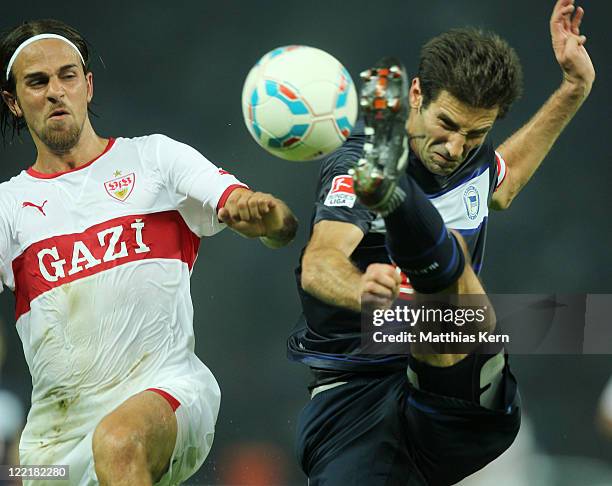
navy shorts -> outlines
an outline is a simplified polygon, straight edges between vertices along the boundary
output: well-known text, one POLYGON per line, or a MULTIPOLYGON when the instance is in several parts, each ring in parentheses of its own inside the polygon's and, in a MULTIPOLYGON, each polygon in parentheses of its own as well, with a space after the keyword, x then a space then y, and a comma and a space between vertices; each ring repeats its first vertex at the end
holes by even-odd
POLYGON ((404 371, 373 376, 364 374, 352 374, 347 383, 324 391, 314 396, 300 414, 297 433, 297 455, 302 468, 309 478, 310 486, 336 486, 365 485, 369 486, 416 485, 440 486, 453 484, 480 469, 500 455, 511 445, 520 428, 520 400, 515 379, 507 366, 504 372, 504 408, 499 410, 486 409, 475 403, 422 391, 411 386, 404 371))

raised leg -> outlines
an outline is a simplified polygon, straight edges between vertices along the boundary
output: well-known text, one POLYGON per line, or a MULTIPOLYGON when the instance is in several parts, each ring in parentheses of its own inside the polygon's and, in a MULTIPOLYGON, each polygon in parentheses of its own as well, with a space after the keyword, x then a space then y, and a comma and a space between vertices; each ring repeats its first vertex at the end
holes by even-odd
POLYGON ((177 421, 173 408, 167 400, 155 392, 147 390, 131 397, 103 419, 96 428, 93 438, 93 452, 96 474, 101 485, 118 486, 149 486, 158 481, 167 470, 174 450, 177 434, 177 421))

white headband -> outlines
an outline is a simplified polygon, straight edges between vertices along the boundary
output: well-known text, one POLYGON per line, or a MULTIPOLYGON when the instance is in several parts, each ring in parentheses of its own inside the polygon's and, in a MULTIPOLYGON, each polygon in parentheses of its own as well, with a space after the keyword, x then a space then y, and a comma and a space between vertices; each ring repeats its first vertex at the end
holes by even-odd
POLYGON ((63 41, 67 43, 76 50, 84 66, 85 62, 81 53, 75 44, 66 38, 60 35, 56 34, 46 33, 48 34, 40 34, 27 39, 21 44, 17 48, 10 59, 7 66, 6 75, 7 82, 9 79, 11 68, 19 53, 26 47, 32 43, 44 39, 58 39, 63 41))

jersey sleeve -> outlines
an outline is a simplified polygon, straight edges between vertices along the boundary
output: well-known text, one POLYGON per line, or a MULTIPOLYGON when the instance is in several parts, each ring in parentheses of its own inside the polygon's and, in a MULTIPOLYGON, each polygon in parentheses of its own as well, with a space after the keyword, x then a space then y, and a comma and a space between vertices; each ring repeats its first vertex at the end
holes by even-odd
POLYGON ((11 242, 11 232, 8 215, 9 215, 9 204, 2 198, 0 201, 0 294, 3 290, 3 286, 7 284, 7 278, 9 275, 9 268, 12 263, 10 254, 11 242))
POLYGON ((372 221, 376 218, 376 214, 359 202, 354 191, 352 178, 348 172, 362 154, 363 138, 358 136, 352 136, 341 148, 326 158, 323 162, 321 169, 314 215, 313 225, 322 220, 345 222, 353 224, 361 229, 365 235, 369 232, 372 221))
POLYGON ((495 190, 496 190, 501 186, 504 181, 506 177, 507 171, 507 166, 505 161, 499 152, 495 151, 495 156, 497 167, 497 178, 495 190))
POLYGON ((194 148, 162 135, 153 135, 155 151, 153 155, 163 183, 166 187, 171 199, 183 216, 190 229, 199 236, 211 236, 223 229, 225 225, 218 220, 217 211, 222 208, 233 189, 248 187, 227 171, 216 166, 194 148))

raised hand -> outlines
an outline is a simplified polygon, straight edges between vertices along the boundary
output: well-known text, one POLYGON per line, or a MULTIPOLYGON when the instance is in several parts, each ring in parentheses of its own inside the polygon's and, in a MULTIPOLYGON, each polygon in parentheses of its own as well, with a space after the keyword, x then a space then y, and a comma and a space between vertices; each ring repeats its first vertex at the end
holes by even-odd
POLYGON ((588 96, 595 78, 595 71, 591 60, 585 47, 586 37, 580 33, 580 28, 584 15, 584 9, 580 7, 576 8, 573 0, 557 0, 550 21, 550 28, 552 40, 552 46, 557 60, 563 72, 564 81, 568 82, 575 88, 580 90, 584 97, 588 96))

